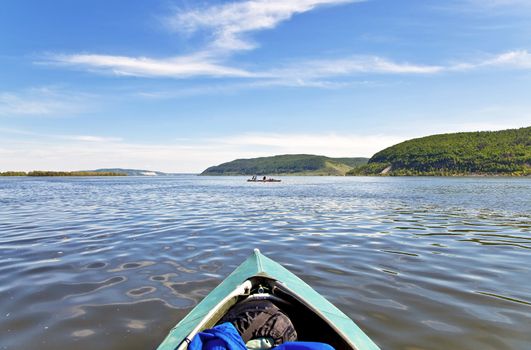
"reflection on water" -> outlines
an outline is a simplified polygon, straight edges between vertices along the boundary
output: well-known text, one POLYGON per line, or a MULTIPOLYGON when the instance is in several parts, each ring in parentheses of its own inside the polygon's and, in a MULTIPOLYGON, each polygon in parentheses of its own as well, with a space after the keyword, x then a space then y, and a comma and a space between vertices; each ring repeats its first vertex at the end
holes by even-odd
POLYGON ((153 349, 184 315, 257 247, 311 284, 357 322, 383 349, 528 349, 531 342, 530 324, 531 314, 531 181, 527 179, 485 178, 284 178, 281 184, 246 183, 242 177, 222 178, 180 176, 164 178, 82 178, 0 179, 0 349, 95 349, 153 349))

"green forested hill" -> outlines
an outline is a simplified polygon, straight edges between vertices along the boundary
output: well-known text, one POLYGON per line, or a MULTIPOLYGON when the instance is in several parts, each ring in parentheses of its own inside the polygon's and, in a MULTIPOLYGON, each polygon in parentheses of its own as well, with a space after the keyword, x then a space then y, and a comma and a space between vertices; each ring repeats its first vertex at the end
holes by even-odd
POLYGON ((201 175, 294 175, 345 175, 348 171, 357 166, 367 163, 368 158, 331 158, 323 156, 300 154, 296 155, 279 155, 270 157, 266 157, 247 159, 239 159, 206 169, 201 175))
POLYGON ((491 132, 470 132, 436 135, 405 141, 376 153, 365 166, 358 167, 349 172, 349 175, 371 175, 385 173, 389 175, 461 175, 484 174, 531 175, 531 127, 514 129, 491 132))

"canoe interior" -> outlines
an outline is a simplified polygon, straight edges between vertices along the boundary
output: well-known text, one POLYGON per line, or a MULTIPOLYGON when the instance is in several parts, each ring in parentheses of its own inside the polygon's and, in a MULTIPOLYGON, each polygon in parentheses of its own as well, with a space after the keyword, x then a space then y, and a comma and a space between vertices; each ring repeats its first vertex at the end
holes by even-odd
POLYGON ((307 307, 289 292, 284 289, 282 285, 275 280, 262 277, 254 277, 249 280, 252 282, 253 288, 248 296, 242 296, 229 300, 211 317, 206 322, 203 329, 210 328, 218 324, 224 315, 236 304, 248 298, 258 297, 269 300, 283 311, 291 320, 297 333, 298 341, 309 341, 326 343, 331 345, 337 350, 351 350, 356 348, 351 346, 325 321, 318 315, 307 307), (261 287, 268 293, 264 294, 258 294, 258 287, 261 287), (270 295, 266 298, 264 295, 270 295))
MULTIPOLYGON (((318 315, 307 307, 294 296, 289 293, 281 284, 274 280, 266 278, 255 277, 251 279, 253 286, 263 286, 273 296, 279 298, 269 299, 272 302, 284 312, 291 320, 297 333, 298 341, 310 341, 327 343, 331 345, 337 350, 352 350, 353 348, 326 322, 318 315)), ((254 289, 251 294, 256 293, 254 289)), ((244 298, 240 298, 242 301, 244 298)))

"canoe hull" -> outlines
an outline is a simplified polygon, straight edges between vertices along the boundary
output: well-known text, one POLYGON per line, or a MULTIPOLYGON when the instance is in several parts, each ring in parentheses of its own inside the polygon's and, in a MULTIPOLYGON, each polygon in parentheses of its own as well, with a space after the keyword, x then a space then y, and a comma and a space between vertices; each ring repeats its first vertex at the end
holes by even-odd
POLYGON ((251 278, 265 278, 279 282, 279 286, 286 291, 296 297, 299 301, 318 315, 341 336, 349 348, 361 350, 379 350, 379 348, 352 320, 299 278, 277 263, 263 255, 256 249, 255 252, 197 305, 191 312, 172 329, 166 338, 160 345, 157 350, 174 350, 178 348, 185 348, 186 342, 191 339, 186 340, 202 320, 209 319, 202 325, 202 329, 212 327, 230 307, 236 303, 237 298, 227 300, 227 296, 242 287, 243 284, 251 278), (214 315, 208 315, 214 310, 214 315), (215 310, 222 304, 222 308, 215 310))
POLYGON ((277 179, 263 180, 254 180, 248 179, 247 182, 280 182, 282 181, 277 179))

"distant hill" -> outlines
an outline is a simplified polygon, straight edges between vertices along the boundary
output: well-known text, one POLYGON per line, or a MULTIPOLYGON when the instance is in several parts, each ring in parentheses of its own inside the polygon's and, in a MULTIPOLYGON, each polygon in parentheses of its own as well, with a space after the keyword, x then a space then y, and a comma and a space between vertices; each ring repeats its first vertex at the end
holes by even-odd
POLYGON ((375 175, 379 174, 396 175, 531 175, 531 127, 491 132, 469 132, 435 135, 409 140, 385 149, 375 154, 366 165, 355 168, 347 174, 352 175, 375 175))
POLYGON ((166 176, 171 175, 173 174, 156 171, 146 170, 133 169, 113 168, 105 168, 103 169, 89 170, 89 172, 104 173, 116 173, 125 174, 128 176, 166 176))
POLYGON ((18 176, 41 177, 66 177, 64 176, 73 177, 102 176, 127 176, 127 174, 119 172, 95 171, 47 171, 37 170, 35 171, 26 172, 24 171, 14 171, 0 172, 0 176, 18 176))
POLYGON ((29 172, 19 171, 12 171, 0 172, 0 176, 164 176, 175 175, 171 173, 166 173, 157 171, 133 169, 113 168, 106 168, 104 169, 89 170, 73 171, 33 171, 29 172))
POLYGON ((295 155, 279 155, 275 156, 246 159, 239 159, 208 168, 200 175, 344 175, 356 166, 367 164, 368 158, 332 158, 324 156, 301 154, 295 155))

